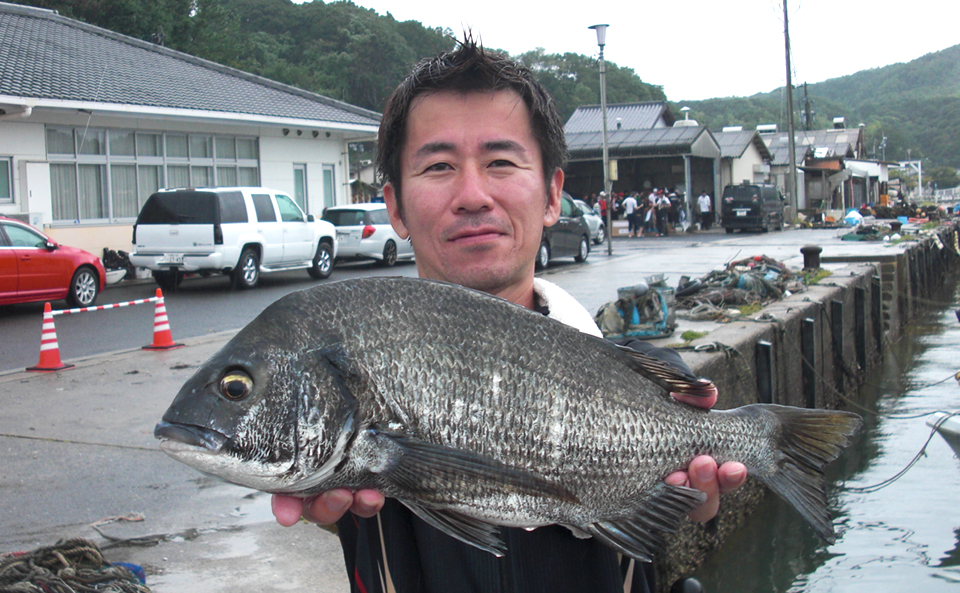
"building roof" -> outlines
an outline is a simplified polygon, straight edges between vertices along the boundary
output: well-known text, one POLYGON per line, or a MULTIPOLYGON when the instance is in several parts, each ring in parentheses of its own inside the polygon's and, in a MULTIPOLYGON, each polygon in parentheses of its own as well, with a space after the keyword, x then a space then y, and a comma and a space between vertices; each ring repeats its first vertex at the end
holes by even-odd
MULTIPOLYGON (((801 166, 807 157, 820 158, 835 158, 856 157, 860 148, 862 141, 860 129, 836 129, 801 131, 795 131, 795 139, 797 164, 801 166)), ((789 136, 787 132, 761 133, 760 135, 773 155, 772 165, 789 165, 789 136)))
MULTIPOLYGON (((621 130, 644 130, 657 127, 662 128, 672 126, 674 122, 674 116, 665 102, 658 101, 654 102, 645 102, 607 105, 607 121, 608 131, 615 131, 619 122, 621 130)), ((602 132, 602 113, 600 105, 579 106, 567 122, 564 129, 567 134, 586 132, 602 132)))
POLYGON ((719 132, 713 133, 721 149, 721 158, 741 158, 751 144, 755 146, 763 159, 768 161, 772 159, 771 153, 756 131, 744 131, 719 132))
MULTIPOLYGON (((681 127, 657 128, 633 130, 608 130, 608 150, 611 157, 627 157, 689 154, 693 152, 694 146, 704 135, 712 136, 704 126, 685 126, 681 127)), ((566 133, 566 139, 572 160, 587 160, 602 157, 602 131, 586 131, 577 133, 566 133)))
POLYGON ((280 123, 304 121, 316 126, 367 131, 379 124, 381 114, 313 93, 61 16, 52 11, 0 2, 0 104, 72 108, 82 104, 109 111, 141 113, 174 110, 183 117, 222 117, 225 113, 248 121, 280 123))

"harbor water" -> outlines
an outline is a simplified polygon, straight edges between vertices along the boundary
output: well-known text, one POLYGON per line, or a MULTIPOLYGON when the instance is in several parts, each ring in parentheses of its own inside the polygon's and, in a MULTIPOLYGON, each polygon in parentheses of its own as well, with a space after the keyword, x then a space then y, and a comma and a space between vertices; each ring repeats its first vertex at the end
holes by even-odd
POLYGON ((932 434, 926 420, 933 411, 960 411, 960 383, 953 377, 960 369, 960 321, 955 310, 960 308, 960 295, 952 282, 950 288, 905 328, 903 338, 887 347, 883 363, 868 379, 856 401, 845 408, 863 414, 866 425, 852 447, 829 468, 829 499, 838 534, 835 544, 822 542, 792 508, 771 493, 745 524, 695 574, 708 593, 865 593, 911 591, 960 593, 960 461, 940 434, 932 434), (911 468, 896 481, 882 485, 910 464, 927 442, 926 449, 911 468))

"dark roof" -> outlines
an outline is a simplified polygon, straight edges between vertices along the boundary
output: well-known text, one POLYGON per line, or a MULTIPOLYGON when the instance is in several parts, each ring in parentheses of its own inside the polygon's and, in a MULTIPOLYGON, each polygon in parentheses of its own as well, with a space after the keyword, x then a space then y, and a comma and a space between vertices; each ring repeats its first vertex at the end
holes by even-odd
POLYGON ((43 106, 43 100, 78 101, 101 104, 194 110, 276 118, 301 119, 350 125, 379 126, 380 114, 153 44, 60 16, 52 11, 0 2, 0 96, 39 100, 35 106, 43 106))
MULTIPOLYGON (((710 134, 704 126, 685 126, 681 127, 659 128, 636 130, 608 130, 608 150, 611 157, 649 156, 664 155, 677 155, 691 152, 694 143, 703 133, 710 134)), ((566 132, 566 139, 572 160, 594 159, 602 156, 602 130, 574 133, 566 132)))
MULTIPOLYGON (((617 124, 619 118, 620 130, 645 130, 659 126, 672 126, 675 118, 666 103, 661 101, 607 105, 607 121, 608 131, 613 131, 617 129, 617 124)), ((602 132, 602 115, 601 106, 597 105, 579 106, 568 120, 564 129, 567 134, 586 132, 602 132)))
POLYGON ((730 132, 714 132, 714 135, 721 149, 721 158, 740 158, 752 143, 760 153, 762 158, 766 160, 771 160, 772 156, 766 145, 756 131, 732 131, 730 132))
MULTIPOLYGON (((795 131, 795 138, 797 165, 802 165, 807 157, 824 158, 856 157, 861 134, 859 129, 837 129, 802 131, 795 131)), ((787 132, 777 132, 760 134, 773 156, 772 165, 789 165, 789 136, 787 132)))

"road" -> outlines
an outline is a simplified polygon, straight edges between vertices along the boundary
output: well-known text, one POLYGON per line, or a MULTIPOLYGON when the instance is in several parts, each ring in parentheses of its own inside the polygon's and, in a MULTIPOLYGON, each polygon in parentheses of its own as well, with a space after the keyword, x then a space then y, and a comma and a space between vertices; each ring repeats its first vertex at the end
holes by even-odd
MULTIPOLYGON (((591 312, 616 297, 616 288, 633 284, 651 275, 662 273, 672 287, 682 274, 695 278, 722 267, 729 261, 762 254, 784 261, 794 267, 802 267, 799 247, 834 237, 838 230, 789 230, 784 232, 725 234, 721 228, 707 232, 671 236, 666 238, 614 239, 614 255, 607 256, 606 245, 595 246, 586 264, 576 264, 569 258, 558 260, 538 275, 556 282, 569 291, 591 312), (597 274, 612 263, 619 271, 615 274, 597 274), (631 266, 620 265, 630 260, 631 266)), ((338 264, 329 280, 314 281, 303 270, 262 275, 260 287, 250 291, 234 290, 225 276, 186 279, 177 292, 164 295, 174 341, 242 328, 268 305, 287 293, 325 282, 368 276, 416 276, 416 265, 408 262, 386 269, 370 263, 338 264)), ((153 305, 141 305, 92 313, 57 316, 55 320, 61 359, 66 361, 102 353, 141 347, 153 341, 153 305)), ((0 372, 24 369, 38 362, 43 303, 0 307, 0 372)), ((102 292, 97 304, 117 303, 154 296, 156 285, 151 281, 137 281, 133 283, 123 282, 102 292)), ((65 308, 67 304, 62 301, 53 304, 55 308, 65 308)))
MULTIPOLYGON (((262 275, 260 286, 253 290, 234 290, 226 276, 186 279, 176 292, 163 294, 174 340, 189 338, 243 327, 268 305, 288 293, 310 287, 319 283, 373 275, 416 276, 415 264, 402 262, 391 268, 383 268, 371 263, 359 262, 337 266, 329 279, 321 281, 314 280, 301 270, 262 275)), ((152 343, 154 304, 143 305, 79 314, 56 316, 55 322, 61 359, 66 360, 114 351, 140 347, 152 343)), ((38 362, 42 320, 43 302, 0 307, 0 372, 33 366, 38 362)), ((151 280, 122 282, 103 291, 97 301, 98 306, 153 297, 157 287, 151 280)), ((52 303, 54 309, 68 308, 64 301, 52 303)))

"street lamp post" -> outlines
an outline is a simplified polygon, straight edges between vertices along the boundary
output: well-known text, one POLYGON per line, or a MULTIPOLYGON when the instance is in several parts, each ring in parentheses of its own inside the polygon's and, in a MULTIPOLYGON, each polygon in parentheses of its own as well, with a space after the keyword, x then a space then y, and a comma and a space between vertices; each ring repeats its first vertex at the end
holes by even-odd
POLYGON ((605 77, 605 63, 603 51, 605 44, 605 34, 608 24, 599 24, 588 27, 596 31, 598 45, 600 49, 599 58, 600 84, 602 123, 603 134, 602 139, 602 149, 604 190, 606 194, 607 208, 607 219, 606 223, 608 248, 608 255, 612 255, 612 185, 610 179, 608 145, 607 115, 605 77))

